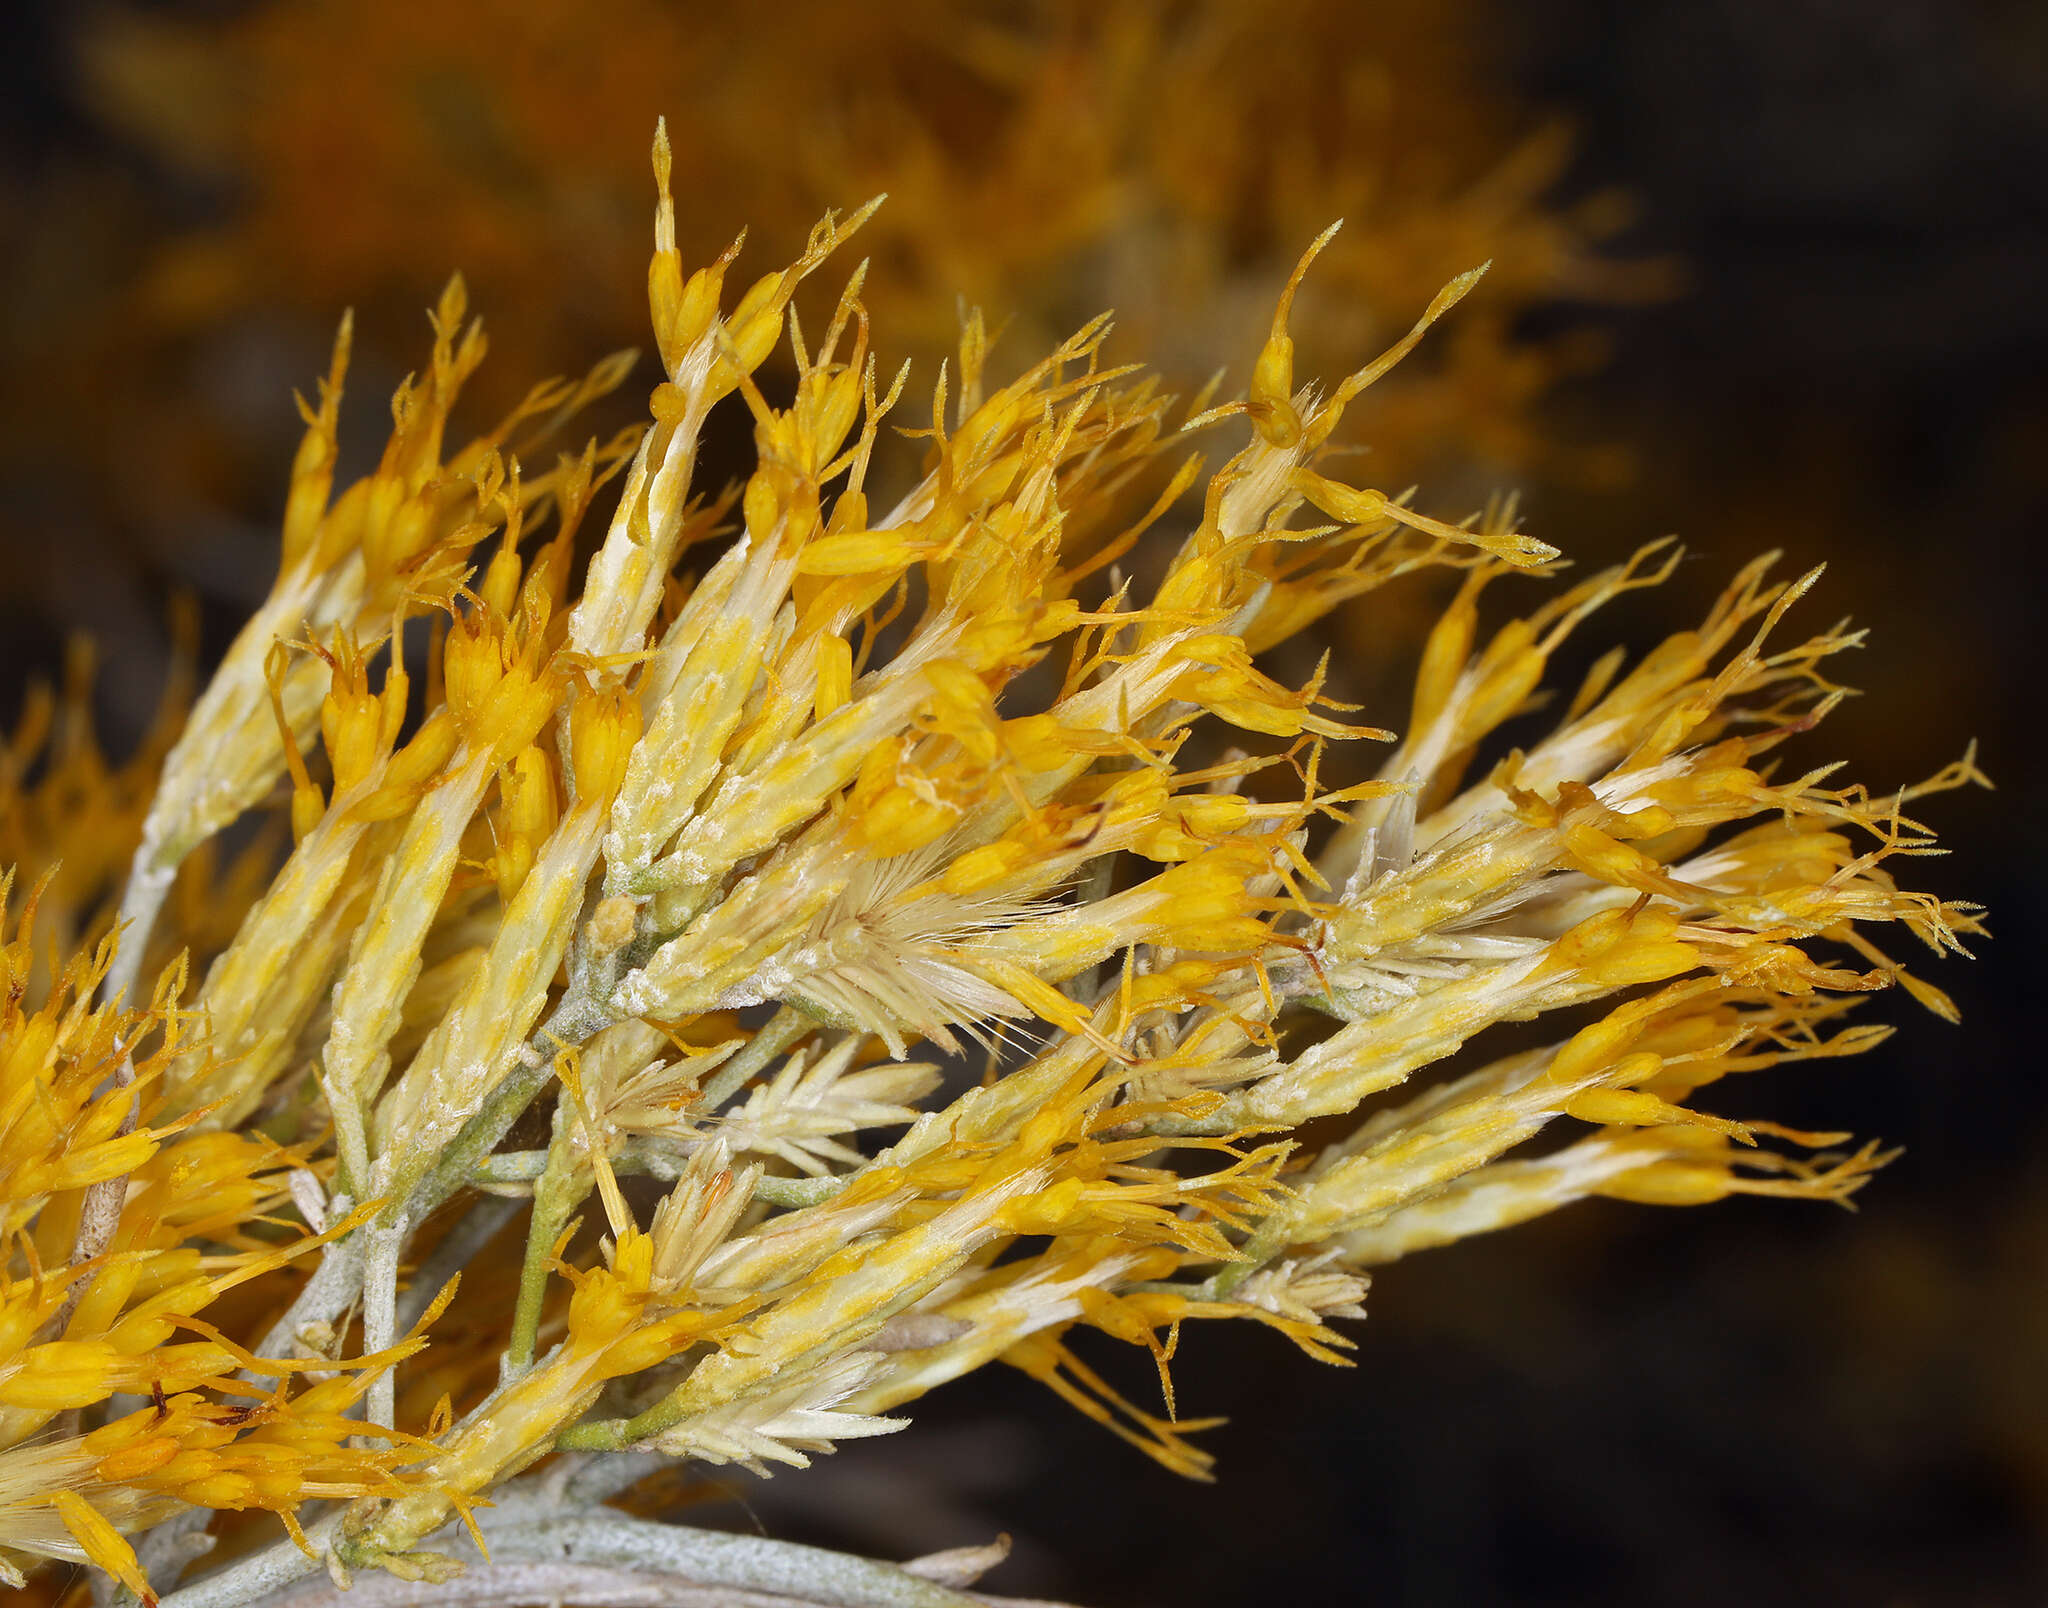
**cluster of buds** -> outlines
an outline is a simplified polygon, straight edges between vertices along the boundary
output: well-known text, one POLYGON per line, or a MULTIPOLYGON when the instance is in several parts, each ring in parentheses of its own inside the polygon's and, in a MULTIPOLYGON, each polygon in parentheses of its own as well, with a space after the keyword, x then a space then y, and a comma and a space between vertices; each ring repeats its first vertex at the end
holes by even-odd
POLYGON ((879 378, 857 267, 812 343, 793 299, 873 211, 820 223, 798 261, 725 301, 735 249, 690 275, 676 250, 665 135, 649 296, 662 372, 644 432, 525 473, 521 434, 619 381, 623 362, 535 393, 513 421, 446 452, 446 411, 483 350, 456 286, 440 306, 428 379, 400 390, 393 441, 371 477, 331 487, 345 332, 295 470, 279 583, 195 705, 139 830, 124 931, 28 1007, 25 948, 0 1023, 0 1203, 12 1241, 0 1347, 0 1559, 87 1556, 146 1598, 190 1555, 128 1542, 196 1509, 280 1512, 299 1546, 202 1600, 247 1601, 303 1568, 380 1566, 431 1583, 456 1565, 428 1544, 557 1453, 601 1496, 664 1458, 798 1466, 840 1440, 901 1429, 893 1410, 985 1362, 1008 1361, 1182 1474, 1208 1473, 1168 1373, 1184 1322, 1246 1318, 1340 1363, 1373 1265, 1597 1195, 1677 1205, 1746 1192, 1842 1200, 1884 1159, 1874 1147, 1718 1114, 1691 1102, 1727 1074, 1868 1048, 1882 1033, 1837 1022, 1857 995, 1895 983, 1950 1013, 1869 935, 1889 923, 1941 953, 1978 928, 1975 911, 1899 888, 1892 864, 1933 847, 1907 806, 1977 776, 1970 760, 1886 799, 1768 764, 1842 695, 1823 673, 1849 632, 1788 640, 1785 617, 1811 584, 1744 570, 1700 625, 1640 658, 1603 657, 1548 729, 1510 751, 1499 734, 1542 708, 1550 658, 1604 603, 1672 573, 1661 549, 1565 589, 1481 641, 1481 591, 1560 563, 1503 508, 1454 522, 1341 476, 1344 415, 1477 281, 1461 275, 1383 355, 1326 389, 1299 379, 1288 314, 1326 233, 1287 281, 1244 400, 1183 407, 1140 372, 1104 364, 1099 320, 1002 385, 975 316, 916 429, 923 462, 889 498, 883 430, 908 382, 879 378), (145 1011, 125 1003, 163 888, 196 847, 272 794, 287 798, 291 846, 189 990, 173 965, 145 1011), (1399 574, 1463 572, 1424 649, 1410 709, 1381 730, 1330 697, 1327 660, 1292 685, 1271 656, 1399 574), (709 500, 693 484, 707 417, 722 402, 751 416, 756 459, 744 486, 709 500), (1091 1328, 1156 1359, 1161 1411, 1119 1397, 1075 1349, 1091 1328), (1472 1060, 1466 1042, 1566 1010, 1552 1041, 1472 1060), (614 472, 618 505, 572 596, 577 529, 614 472), (1187 435, 1226 440, 1218 467, 1179 452, 1187 435), (234 1321, 198 1315, 246 1285, 234 1321), (766 367, 786 338, 793 384, 766 367))
MULTIPOLYGON (((373 1377, 425 1343, 416 1335, 383 1355, 317 1365, 297 1356, 259 1356, 222 1326, 250 1316, 235 1292, 278 1283, 359 1224, 346 1217, 315 1233, 281 1218, 319 1166, 308 1147, 285 1147, 256 1132, 199 1131, 191 1113, 173 1114, 163 1084, 190 1019, 174 1003, 184 977, 167 971, 146 1008, 93 1002, 113 955, 112 940, 70 961, 30 1008, 37 891, 15 913, 16 937, 0 947, 0 1216, 11 1257, 0 1283, 0 1580, 17 1588, 37 1560, 93 1562, 142 1595, 149 1581, 125 1535, 187 1516, 258 1508, 276 1513, 296 1532, 295 1511, 307 1499, 403 1495, 420 1454, 407 1435, 372 1433, 350 1411, 373 1377), (106 1184, 117 1185, 113 1218, 91 1256, 73 1254, 106 1184)), ((12 879, 0 875, 0 909, 12 879)))

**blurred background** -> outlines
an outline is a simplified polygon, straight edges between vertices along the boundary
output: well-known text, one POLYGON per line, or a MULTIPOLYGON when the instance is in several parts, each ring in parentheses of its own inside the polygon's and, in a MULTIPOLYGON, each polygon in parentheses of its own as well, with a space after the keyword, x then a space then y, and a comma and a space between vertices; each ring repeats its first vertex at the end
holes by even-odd
MULTIPOLYGON (((296 418, 345 304, 358 310, 345 451, 369 466, 392 385, 425 353, 424 306, 459 267, 494 339, 468 418, 479 427, 537 379, 642 339, 653 117, 670 119, 685 257, 706 260, 749 224, 745 268, 785 261, 819 211, 892 192, 862 241, 880 352, 914 358, 927 385, 968 304, 984 307, 1014 366, 1105 305, 1120 309, 1114 352, 1149 357, 1190 390, 1223 363, 1239 385, 1293 257, 1334 216, 1348 219, 1296 311, 1300 372, 1341 373, 1401 333, 1445 278, 1491 257, 1484 285, 1347 425, 1383 486, 1423 483, 1422 507, 1455 516, 1512 487, 1530 528, 1591 566, 1673 531, 1693 555, 1673 582, 1583 634, 1584 654, 1690 623, 1741 561, 1764 547, 1830 570, 1810 617, 1852 614, 1874 637, 1849 676, 1864 689, 1807 747, 1879 790, 1928 775, 1975 737, 2000 791, 1944 796, 1926 811, 1954 850, 1922 882, 1990 905, 1996 942, 1936 976, 1965 1013, 1958 1029, 1887 998, 1888 1045, 1745 1087, 1745 1113, 1886 1137, 1906 1150, 1847 1213, 1754 1200, 1677 1213, 1603 1202, 1381 1271, 1351 1372, 1327 1373, 1265 1333, 1189 1332, 1176 1367, 1184 1411, 1227 1414, 1214 1487, 1179 1482, 1014 1376, 991 1370, 923 1403, 915 1429, 764 1484, 743 1475, 696 1488, 694 1518, 899 1556, 1013 1533, 1018 1554, 988 1586, 1114 1605, 1268 1602, 2028 1604, 2048 1600, 2048 1112, 2033 1014, 2043 972, 2042 592, 2034 550, 2048 526, 2048 11, 2035 0, 1227 0, 698 6, 677 0, 50 4, 19 12, 0 76, 0 731, 81 633, 96 644, 90 711, 117 759, 141 741, 170 664, 174 594, 194 598, 202 662, 267 587, 296 418)), ((1396 696, 1429 599, 1384 596, 1332 627, 1350 686, 1396 696)), ((1103 1345, 1087 1358, 1139 1394, 1151 1364, 1103 1345)), ((630 419, 651 363, 617 404, 630 419)))

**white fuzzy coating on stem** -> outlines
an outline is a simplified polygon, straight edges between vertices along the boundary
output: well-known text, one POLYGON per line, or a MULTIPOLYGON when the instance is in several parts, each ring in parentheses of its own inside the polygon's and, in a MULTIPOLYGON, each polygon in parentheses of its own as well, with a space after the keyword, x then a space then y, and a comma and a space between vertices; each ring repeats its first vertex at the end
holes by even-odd
POLYGON ((188 1605, 187 1598, 211 1581, 165 1599, 172 1608, 489 1608, 501 1602, 538 1601, 630 1608, 994 1608, 1067 1608, 1062 1604, 963 1591, 952 1583, 1000 1562, 1006 1547, 976 1547, 896 1565, 792 1543, 656 1523, 599 1510, 563 1511, 527 1495, 480 1516, 490 1561, 479 1558, 468 1536, 452 1528, 433 1539, 468 1565, 460 1575, 441 1581, 408 1581, 385 1575, 362 1577, 345 1592, 327 1580, 305 1580, 253 1597, 217 1597, 188 1605))

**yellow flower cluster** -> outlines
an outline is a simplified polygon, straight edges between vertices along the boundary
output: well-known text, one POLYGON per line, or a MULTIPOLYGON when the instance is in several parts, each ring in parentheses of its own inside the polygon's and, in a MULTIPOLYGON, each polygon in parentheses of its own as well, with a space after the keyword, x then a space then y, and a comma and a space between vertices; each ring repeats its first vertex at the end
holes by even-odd
MULTIPOLYGON (((517 1509, 522 1472, 549 1455, 600 1495, 645 1473, 646 1453, 763 1468, 903 1426, 887 1413, 985 1362, 1008 1361, 1183 1474, 1207 1473, 1167 1373, 1184 1322, 1243 1317, 1337 1363, 1373 1265, 1597 1195, 1677 1205, 1747 1192, 1842 1200, 1884 1159, 1869 1145, 1712 1114, 1693 1097, 1728 1074, 1868 1048, 1882 1031, 1837 1023, 1856 995, 1895 982, 1949 1012, 1868 935, 1889 922, 1941 953, 1978 928, 1973 910, 1899 888, 1893 862, 1933 847, 1906 807, 1977 776, 1970 762, 1884 799, 1771 761, 1842 696, 1823 672, 1852 632, 1789 639, 1784 619, 1808 587, 1751 565, 1689 631, 1630 664, 1618 649, 1540 721, 1551 658, 1604 603, 1670 576, 1676 555, 1655 547, 1482 636, 1482 591, 1559 564, 1503 507, 1454 523, 1344 475, 1346 413, 1478 280, 1455 278, 1381 356, 1325 386, 1298 374, 1289 312, 1331 230, 1287 280, 1242 400, 1181 405, 1145 374, 1104 363, 1100 319, 1000 384, 977 316, 911 427, 922 469, 885 493, 876 448, 909 388, 875 361, 861 264, 808 332, 794 298, 870 215, 824 219, 795 263, 730 294, 735 248, 691 272, 677 246, 666 134, 648 295, 662 372, 643 431, 532 468, 545 436, 627 368, 542 387, 491 433, 451 449, 448 410, 484 351, 455 284, 376 470, 335 488, 346 324, 293 471, 278 581, 194 704, 139 820, 119 935, 37 983, 25 912, 0 1019, 0 1203, 10 1244, 0 1330, 0 1561, 85 1556, 146 1598, 205 1544, 178 1513, 261 1506, 283 1514, 296 1539, 192 1583, 182 1600, 229 1608, 319 1565, 438 1581, 459 1565, 428 1540, 491 1500, 517 1509), (1424 648, 1410 708, 1381 731, 1327 694, 1329 664, 1281 671, 1332 609, 1427 568, 1463 573, 1424 648), (274 806, 291 828, 274 875, 225 902, 240 924, 131 1004, 162 908, 200 849, 248 811, 274 806), (706 498, 695 481, 708 415, 722 403, 752 419, 755 463, 743 486, 706 498), (1164 1413, 1124 1401, 1069 1344, 1091 1328, 1157 1359, 1164 1413), (1566 1024, 1474 1064, 1466 1041, 1554 1011, 1566 1024), (576 587, 579 530, 611 478, 617 506, 576 587), (795 369, 787 394, 756 377, 785 340, 795 369), (1573 1138, 1543 1153, 1518 1149, 1560 1119, 1573 1138)), ((26 766, 9 757, 7 812, 27 819, 26 766)), ((49 846, 16 820, 9 850, 44 864, 49 846)))
MULTIPOLYGON (((216 1324, 232 1292, 309 1258, 324 1242, 279 1214, 314 1172, 308 1148, 286 1148, 256 1132, 194 1132, 190 1115, 163 1120, 162 1078, 188 1021, 174 1002, 183 977, 168 972, 147 1009, 92 1003, 112 953, 111 941, 73 959, 30 1009, 35 893, 19 912, 17 937, 0 948, 0 1217, 11 1255, 0 1285, 0 1581, 23 1585, 22 1565, 42 1559, 90 1560, 145 1595, 148 1583, 124 1535, 192 1510, 272 1509, 295 1528, 294 1511, 307 1499, 402 1494, 408 1437, 382 1433, 365 1446, 348 1411, 374 1371, 392 1366, 418 1339, 375 1359, 348 1359, 296 1391, 305 1362, 260 1358, 216 1324), (76 1256, 103 1186, 118 1190, 91 1255, 76 1256)), ((0 909, 12 880, 0 875, 0 909)))

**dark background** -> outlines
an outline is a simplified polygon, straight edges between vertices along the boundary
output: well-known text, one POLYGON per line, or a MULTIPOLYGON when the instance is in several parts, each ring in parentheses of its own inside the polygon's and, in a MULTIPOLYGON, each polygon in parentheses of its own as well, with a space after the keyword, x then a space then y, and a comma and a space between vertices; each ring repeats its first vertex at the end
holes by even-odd
MULTIPOLYGON (((1529 525, 1589 561, 1677 530, 1697 556, 1682 614, 1760 546, 1831 566, 1822 611, 1853 613, 1875 636, 1848 675, 1868 693, 1830 719, 1827 744, 1876 788, 1928 774, 1975 736, 2000 791, 1944 797, 1927 810, 1954 853, 1914 868, 1923 886, 1988 903, 1996 941, 1935 974, 1963 1008, 1959 1029, 1885 1000, 1899 1035, 1870 1057, 1803 1068, 1759 1095, 1772 1117, 1886 1136, 1906 1151, 1846 1212, 1750 1199, 1683 1213, 1599 1203, 1381 1272, 1351 1372, 1332 1376, 1264 1332, 1189 1331, 1175 1370, 1184 1411, 1228 1413, 1216 1486, 1178 1482, 1002 1369, 922 1403, 917 1428, 744 1492, 729 1521, 901 1555, 1013 1531, 1020 1555, 988 1585, 1109 1605, 1228 1602, 2025 1604, 2048 1600, 2048 1179, 2036 998, 2044 960, 2039 541, 2048 509, 2048 6, 1911 0, 1504 0, 1484 43, 1516 96, 1572 120, 1581 141, 1565 195, 1622 184, 1642 205, 1628 248, 1684 259, 1687 292, 1655 307, 1539 312, 1558 329, 1593 321, 1612 338, 1612 361, 1549 403, 1560 432, 1632 446, 1638 473, 1621 489, 1532 483, 1529 525)), ((161 661, 163 583, 142 540, 100 522, 90 490, 38 470, 22 434, 62 400, 24 392, 11 376, 0 718, 80 622, 113 640, 101 708, 113 745, 136 731, 161 661)), ((103 266, 129 248, 82 196, 160 177, 84 109, 67 63, 85 8, 45 8, 9 46, 0 98, 14 255, 72 251, 103 266)), ((1142 1398, 1150 1363, 1105 1345, 1085 1354, 1142 1398)))

